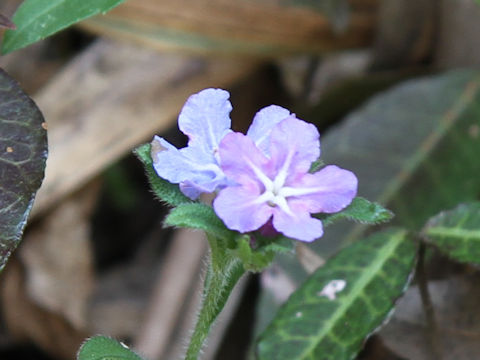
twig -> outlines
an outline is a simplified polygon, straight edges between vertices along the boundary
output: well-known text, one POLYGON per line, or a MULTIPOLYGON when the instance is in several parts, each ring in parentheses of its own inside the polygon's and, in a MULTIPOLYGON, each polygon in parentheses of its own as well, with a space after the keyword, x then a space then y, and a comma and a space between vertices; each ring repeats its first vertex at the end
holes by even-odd
POLYGON ((435 316, 434 309, 430 294, 428 290, 428 278, 425 267, 425 245, 421 240, 419 250, 419 255, 416 272, 418 281, 418 286, 421 298, 423 310, 426 316, 427 330, 427 336, 431 351, 431 360, 441 360, 443 359, 441 347, 438 335, 438 328, 435 316))

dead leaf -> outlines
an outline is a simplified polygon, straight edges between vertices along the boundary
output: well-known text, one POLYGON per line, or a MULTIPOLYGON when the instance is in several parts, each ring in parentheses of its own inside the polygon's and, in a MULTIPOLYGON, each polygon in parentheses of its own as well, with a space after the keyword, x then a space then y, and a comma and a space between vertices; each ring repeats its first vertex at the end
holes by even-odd
POLYGON ((450 67, 478 67, 480 64, 480 5, 474 0, 458 0, 454 1, 448 0, 439 1, 440 6, 439 17, 440 27, 437 37, 435 53, 435 64, 441 68, 450 67))
POLYGON ((379 27, 374 49, 374 62, 373 67, 376 69, 382 69, 408 65, 414 65, 423 61, 431 55, 434 43, 437 24, 436 9, 439 3, 435 0, 409 0, 405 1, 387 0, 381 3, 379 27))
POLYGON ((29 297, 40 306, 54 313, 64 317, 75 327, 79 329, 86 329, 86 318, 87 302, 93 288, 93 266, 92 253, 89 235, 90 231, 89 219, 99 190, 99 183, 89 185, 78 193, 64 201, 25 236, 24 243, 18 254, 25 267, 26 273, 26 291, 29 297))
POLYGON ((16 256, 11 259, 1 275, 0 284, 0 289, 3 317, 9 332, 16 341, 28 341, 36 343, 41 348, 57 359, 68 360, 74 359, 77 351, 80 345, 84 340, 88 334, 76 329, 64 318, 39 306, 31 300, 26 292, 25 285, 25 274, 21 264, 16 256))
MULTIPOLYGON (((443 355, 442 360, 467 360, 478 359, 480 352, 480 313, 478 308, 480 303, 479 273, 462 277, 452 277, 446 280, 436 281, 431 281, 428 287, 432 299, 438 330, 438 338, 436 342, 441 346, 440 350, 443 355)), ((395 313, 390 322, 380 333, 385 344, 399 355, 409 359, 422 360, 431 360, 432 353, 429 347, 429 341, 426 323, 419 292, 417 286, 412 286, 397 304, 395 313)))
POLYGON ((14 23, 6 16, 1 13, 0 14, 0 27, 2 27, 10 29, 15 29, 16 27, 14 23))

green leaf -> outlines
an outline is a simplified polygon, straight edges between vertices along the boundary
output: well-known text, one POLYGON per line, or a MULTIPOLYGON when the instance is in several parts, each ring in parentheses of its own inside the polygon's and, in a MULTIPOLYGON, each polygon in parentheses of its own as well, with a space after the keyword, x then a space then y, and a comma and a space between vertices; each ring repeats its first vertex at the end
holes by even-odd
MULTIPOLYGON (((472 70, 455 70, 443 74, 406 81, 373 98, 350 116, 341 124, 322 136, 322 157, 327 164, 334 164, 354 172, 359 180, 359 196, 375 201, 387 207, 395 213, 392 224, 420 230, 428 219, 442 210, 454 207, 459 203, 476 200, 480 191, 480 162, 478 156, 480 149, 480 72, 472 70)), ((358 239, 367 228, 366 225, 342 222, 328 226, 323 237, 308 245, 323 258, 335 252, 338 248, 358 239)), ((294 272, 287 269, 294 268, 294 259, 282 258, 281 268, 298 284, 308 275, 304 272, 294 272)), ((266 303, 260 307, 258 313, 259 323, 264 324, 272 317, 276 306, 265 295, 266 303)))
POLYGON ((47 155, 47 134, 43 117, 36 105, 20 88, 17 82, 8 76, 4 71, 0 69, 0 270, 3 268, 9 256, 19 243, 37 191, 42 183, 47 155))
MULTIPOLYGON (((358 177, 362 196, 385 205, 395 213, 395 223, 414 229, 420 229, 429 218, 443 209, 455 206, 462 201, 470 201, 476 198, 480 190, 480 163, 476 156, 480 151, 479 131, 480 123, 480 71, 461 70, 408 81, 378 96, 348 118, 345 124, 323 138, 323 158, 327 163, 336 164, 353 171, 358 177)), ((363 228, 357 226, 349 236, 352 240, 363 228)))
POLYGON ((275 319, 260 337, 257 350, 259 359, 273 360, 278 359, 299 360, 303 359, 342 360, 350 360, 360 351, 365 339, 381 325, 391 312, 396 301, 405 291, 411 277, 415 262, 417 246, 407 235, 406 231, 397 229, 389 229, 354 243, 340 252, 312 275, 298 290, 294 292, 285 305, 281 307, 275 319), (336 291, 329 292, 335 284, 334 280, 338 280, 336 291), (344 287, 338 286, 343 281, 344 287))
POLYGON ((19 7, 13 17, 13 22, 18 26, 16 30, 7 31, 4 36, 2 52, 5 54, 28 45, 45 38, 69 26, 82 20, 100 13, 105 13, 125 0, 84 0, 80 1, 72 0, 25 0, 19 7))
POLYGON ((266 244, 261 244, 261 249, 264 251, 272 251, 275 253, 293 253, 295 250, 295 245, 296 241, 286 237, 282 236, 281 236, 272 241, 270 241, 266 244))
POLYGON ((355 221, 364 224, 377 224, 387 222, 393 218, 394 214, 377 203, 371 202, 361 197, 356 197, 348 207, 339 213, 329 214, 323 214, 317 217, 322 220, 324 226, 328 226, 341 219, 346 219, 355 221))
POLYGON ((171 211, 164 221, 165 224, 169 226, 187 228, 199 229, 204 231, 208 234, 220 239, 232 239, 239 234, 228 229, 218 217, 215 213, 212 207, 201 203, 188 203, 179 205, 171 211))
POLYGON ((452 210, 442 212, 428 221, 423 231, 429 242, 436 246, 441 252, 455 260, 464 263, 470 263, 480 265, 480 202, 474 202, 470 203, 462 204, 452 210))
POLYGON ((232 256, 239 258, 242 262, 244 269, 248 271, 257 272, 261 271, 271 264, 275 254, 275 252, 271 250, 263 251, 261 249, 257 250, 252 250, 250 243, 250 237, 247 235, 238 238, 237 245, 235 249, 231 251, 232 256))
POLYGON ((151 144, 144 144, 134 150, 135 154, 144 165, 149 182, 154 193, 159 199, 172 206, 175 206, 186 203, 191 203, 192 201, 181 192, 178 185, 173 184, 159 177, 154 170, 151 155, 151 144))
POLYGON ((81 347, 77 356, 77 360, 144 360, 132 351, 125 345, 120 343, 113 339, 103 336, 96 336, 87 340, 81 347))

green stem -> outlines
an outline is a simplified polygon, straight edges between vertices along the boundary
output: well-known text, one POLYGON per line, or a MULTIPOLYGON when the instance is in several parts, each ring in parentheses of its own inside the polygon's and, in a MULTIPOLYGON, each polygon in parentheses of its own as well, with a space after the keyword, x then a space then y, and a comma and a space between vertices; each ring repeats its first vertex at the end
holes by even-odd
POLYGON ((211 327, 219 314, 225 305, 235 285, 245 272, 242 263, 236 258, 225 256, 221 261, 212 254, 212 263, 209 264, 206 275, 202 302, 196 325, 186 354, 185 360, 197 360, 200 352, 209 333, 211 327))

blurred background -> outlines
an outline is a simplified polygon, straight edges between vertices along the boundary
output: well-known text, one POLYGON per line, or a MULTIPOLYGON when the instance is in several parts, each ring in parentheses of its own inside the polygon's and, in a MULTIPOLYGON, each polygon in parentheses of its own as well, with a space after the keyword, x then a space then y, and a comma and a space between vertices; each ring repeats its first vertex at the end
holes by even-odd
MULTIPOLYGON (((88 336, 102 333, 126 341, 150 359, 179 359, 197 306, 207 247, 201 232, 165 229, 161 222, 168 209, 152 197, 141 163, 132 154, 132 149, 159 134, 180 148, 187 142, 176 126, 177 115, 188 96, 206 87, 219 87, 231 91, 233 128, 245 132, 256 112, 264 106, 277 103, 318 126, 323 138, 343 123, 348 114, 361 107, 373 97, 404 81, 453 69, 480 66, 480 6, 472 0, 189 0, 129 0, 106 15, 94 17, 43 41, 0 58, 0 65, 34 98, 48 123, 49 155, 45 179, 37 197, 24 239, 0 277, 0 359, 53 360, 73 359, 81 342, 88 336)), ((203 359, 248 359, 251 340, 263 328, 273 312, 303 278, 341 245, 330 237, 314 247, 300 246, 292 260, 279 259, 265 274, 245 277, 231 298, 212 335, 203 359)), ((399 337, 398 328, 371 338, 359 359, 402 359, 389 339, 399 337)), ((12 16, 20 1, 1 0, 0 13, 12 16)), ((419 339, 406 339, 402 345, 416 347, 419 339)), ((480 332, 475 332, 472 339, 480 339, 480 332)), ((478 128, 472 128, 473 136, 478 136, 478 128)))

